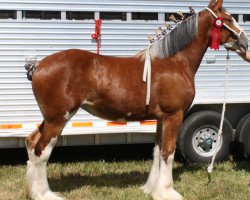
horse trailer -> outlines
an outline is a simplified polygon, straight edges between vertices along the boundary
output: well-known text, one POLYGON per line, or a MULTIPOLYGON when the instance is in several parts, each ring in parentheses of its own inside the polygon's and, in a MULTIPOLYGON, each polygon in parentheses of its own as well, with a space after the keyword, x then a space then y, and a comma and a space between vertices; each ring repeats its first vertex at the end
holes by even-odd
MULTIPOLYGON (((174 27, 176 25, 168 18, 173 14, 177 16, 177 12, 181 11, 185 14, 190 12, 189 7, 192 6, 196 12, 205 8, 209 2, 208 0, 185 0, 179 1, 167 0, 143 1, 125 0, 116 1, 110 0, 97 0, 93 2, 85 0, 45 0, 41 1, 29 0, 1 0, 0 5, 0 120, 0 148, 16 148, 25 146, 25 138, 42 123, 42 115, 35 100, 32 90, 31 83, 27 80, 24 66, 27 60, 32 59, 40 60, 49 55, 65 49, 84 49, 89 51, 96 52, 97 42, 90 37, 95 31, 95 19, 102 19, 100 53, 105 55, 122 56, 131 56, 150 45, 146 35, 151 34, 156 40, 155 30, 166 21, 174 27)), ((232 146, 236 146, 238 152, 246 156, 250 156, 250 65, 234 53, 230 53, 230 63, 229 80, 226 111, 222 139, 219 143, 217 139, 224 96, 227 51, 222 46, 220 51, 208 50, 196 75, 196 95, 192 106, 186 114, 181 128, 177 147, 179 152, 186 161, 200 163, 210 161, 216 147, 219 147, 217 161, 222 160, 228 157, 232 146)), ((57 145, 64 146, 95 145, 150 143, 154 142, 154 134, 156 127, 156 121, 124 122, 116 122, 103 120, 91 115, 83 110, 79 110, 67 125, 57 145)), ((224 5, 249 36, 250 32, 250 1, 225 0, 224 5)))

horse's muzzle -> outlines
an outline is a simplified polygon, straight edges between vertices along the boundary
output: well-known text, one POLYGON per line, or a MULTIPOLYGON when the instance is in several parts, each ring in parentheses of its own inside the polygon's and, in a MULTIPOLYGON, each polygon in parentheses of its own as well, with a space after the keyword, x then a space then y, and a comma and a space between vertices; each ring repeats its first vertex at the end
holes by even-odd
POLYGON ((246 52, 248 49, 248 38, 245 32, 243 30, 243 32, 240 37, 237 43, 237 45, 240 51, 242 52, 246 52))

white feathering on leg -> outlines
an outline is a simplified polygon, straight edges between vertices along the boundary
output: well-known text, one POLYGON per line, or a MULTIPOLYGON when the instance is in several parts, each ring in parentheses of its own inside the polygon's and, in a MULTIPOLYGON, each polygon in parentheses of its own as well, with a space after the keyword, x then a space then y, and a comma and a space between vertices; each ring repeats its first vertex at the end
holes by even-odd
POLYGON ((26 184, 26 189, 28 194, 31 199, 38 200, 62 200, 64 199, 60 197, 55 194, 50 190, 47 178, 47 163, 50 156, 53 148, 56 144, 57 138, 52 138, 50 142, 46 147, 42 153, 40 157, 36 156, 34 153, 34 149, 28 149, 28 153, 29 159, 27 162, 26 184))
POLYGON ((181 200, 183 199, 181 195, 177 192, 174 190, 173 185, 172 170, 172 166, 174 158, 174 153, 168 156, 167 163, 161 156, 160 164, 160 168, 158 181, 156 185, 155 189, 152 193, 153 199, 156 200, 181 200))
POLYGON ((160 152, 159 145, 158 145, 154 147, 154 158, 152 167, 150 173, 149 177, 145 185, 140 188, 145 192, 143 193, 149 194, 153 191, 157 182, 159 173, 160 163, 160 152))

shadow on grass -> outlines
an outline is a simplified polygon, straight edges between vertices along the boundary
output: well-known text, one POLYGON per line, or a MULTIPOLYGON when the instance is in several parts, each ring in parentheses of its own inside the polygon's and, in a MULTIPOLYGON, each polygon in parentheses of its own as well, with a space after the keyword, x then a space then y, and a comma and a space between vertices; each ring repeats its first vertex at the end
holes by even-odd
POLYGON ((193 165, 187 164, 181 164, 179 165, 173 169, 173 177, 174 181, 181 181, 181 180, 180 176, 184 173, 188 172, 190 173, 194 173, 200 170, 204 170, 205 169, 205 165, 191 164, 193 165))
MULTIPOLYGON (((50 163, 55 163, 59 162, 62 163, 82 161, 92 161, 105 160, 106 162, 117 161, 142 160, 152 159, 153 149, 154 144, 128 144, 126 145, 105 145, 87 146, 65 147, 55 147, 53 151, 50 159, 50 163)), ((25 164, 28 159, 26 149, 24 148, 20 148, 16 149, 0 149, 0 165, 13 165, 25 164)))
MULTIPOLYGON (((117 173, 109 172, 105 174, 89 176, 89 175, 84 176, 79 173, 72 173, 65 175, 63 175, 57 178, 50 178, 49 180, 52 190, 60 192, 70 192, 81 187, 88 186, 100 188, 104 187, 123 188, 134 186, 139 187, 146 183, 147 179, 149 175, 149 172, 143 172, 133 171, 131 172, 117 173)), ((174 181, 181 181, 180 178, 181 174, 187 172, 195 172, 204 168, 204 166, 200 165, 189 165, 179 164, 173 171, 173 175, 174 181)))
POLYGON ((49 182, 52 190, 59 192, 70 192, 76 189, 86 186, 98 187, 99 188, 105 187, 122 188, 120 189, 125 188, 129 186, 139 186, 143 185, 146 181, 148 174, 147 172, 142 173, 135 171, 131 171, 133 172, 118 174, 120 173, 111 173, 95 176, 86 176, 76 173, 78 174, 69 174, 65 176, 62 176, 58 178, 53 178, 49 179, 49 182))
POLYGON ((234 169, 238 171, 240 171, 244 170, 248 172, 250 172, 250 158, 248 158, 248 159, 240 161, 241 162, 235 162, 235 164, 234 169))

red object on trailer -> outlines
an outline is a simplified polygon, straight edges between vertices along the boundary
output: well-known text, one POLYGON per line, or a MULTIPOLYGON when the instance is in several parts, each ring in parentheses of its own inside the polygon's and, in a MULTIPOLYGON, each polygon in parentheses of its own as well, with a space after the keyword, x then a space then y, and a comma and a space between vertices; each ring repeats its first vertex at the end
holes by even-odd
POLYGON ((95 33, 91 35, 92 39, 94 39, 96 41, 97 45, 97 53, 98 55, 100 51, 101 41, 101 30, 102 20, 100 19, 96 20, 95 21, 95 33))

